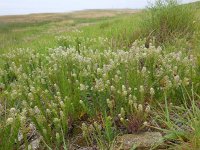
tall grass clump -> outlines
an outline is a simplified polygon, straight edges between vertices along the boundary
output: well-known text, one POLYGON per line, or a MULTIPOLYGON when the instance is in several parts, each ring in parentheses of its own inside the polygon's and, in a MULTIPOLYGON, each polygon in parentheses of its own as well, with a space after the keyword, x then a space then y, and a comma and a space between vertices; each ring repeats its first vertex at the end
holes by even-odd
POLYGON ((147 42, 153 37, 155 37, 158 44, 162 44, 168 42, 173 42, 175 38, 185 37, 186 39, 190 38, 193 34, 195 30, 195 12, 191 5, 180 5, 180 3, 176 0, 157 0, 154 4, 150 4, 147 10, 148 14, 148 16, 145 20, 143 25, 144 25, 145 34, 147 38, 147 42))
POLYGON ((184 89, 185 100, 185 98, 189 98, 191 100, 191 104, 185 104, 177 106, 175 106, 171 104, 165 107, 165 112, 160 113, 156 116, 159 116, 158 122, 160 122, 164 128, 160 129, 165 133, 164 139, 167 141, 172 141, 168 143, 169 149, 173 147, 173 149, 180 150, 186 149, 189 150, 195 150, 200 149, 200 143, 199 145, 200 137, 200 127, 199 129, 200 121, 200 115, 199 98, 200 98, 198 94, 194 92, 194 91, 193 87, 191 90, 192 92, 191 96, 187 93, 190 92, 184 89))

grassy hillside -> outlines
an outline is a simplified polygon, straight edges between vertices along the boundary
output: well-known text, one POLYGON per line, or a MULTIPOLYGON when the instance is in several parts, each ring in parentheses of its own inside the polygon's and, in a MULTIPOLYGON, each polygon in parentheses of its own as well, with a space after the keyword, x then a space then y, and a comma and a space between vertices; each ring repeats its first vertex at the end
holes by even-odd
POLYGON ((142 135, 147 132, 151 133, 158 132, 162 138, 149 145, 147 149, 188 149, 195 150, 200 149, 200 73, 200 18, 200 2, 183 5, 179 5, 174 1, 160 1, 148 9, 139 11, 133 10, 89 10, 65 14, 39 14, 20 16, 6 16, 0 17, 0 132, 0 150, 25 149, 55 149, 73 150, 81 148, 104 150, 131 149, 137 148, 142 150, 141 143, 133 143, 129 148, 125 148, 127 141, 124 142, 117 140, 125 135, 142 135))
POLYGON ((121 18, 129 16, 136 13, 138 10, 88 10, 84 11, 70 13, 60 14, 35 14, 20 16, 0 16, 0 43, 1 41, 0 49, 1 53, 9 50, 23 47, 24 48, 28 48, 26 47, 37 49, 43 51, 48 48, 56 46, 55 36, 68 34, 72 30, 95 23, 105 22, 107 20, 113 20, 116 18, 121 18))

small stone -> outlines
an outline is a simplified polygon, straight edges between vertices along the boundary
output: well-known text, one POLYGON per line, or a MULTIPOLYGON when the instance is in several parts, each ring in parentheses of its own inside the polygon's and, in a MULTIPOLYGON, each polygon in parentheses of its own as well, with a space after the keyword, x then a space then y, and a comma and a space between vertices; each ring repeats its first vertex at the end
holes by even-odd
POLYGON ((163 141, 162 136, 160 132, 143 132, 145 133, 135 134, 127 134, 120 136, 117 137, 117 145, 121 147, 121 150, 128 150, 134 147, 135 148, 144 150, 145 149, 149 149, 153 147, 153 146, 157 146, 161 144, 163 141))
POLYGON ((41 138, 40 137, 36 139, 32 141, 31 141, 30 145, 32 149, 32 150, 36 150, 39 149, 40 141, 41 143, 41 138))
POLYGON ((19 131, 18 136, 18 140, 20 143, 23 139, 23 135, 21 131, 19 131))

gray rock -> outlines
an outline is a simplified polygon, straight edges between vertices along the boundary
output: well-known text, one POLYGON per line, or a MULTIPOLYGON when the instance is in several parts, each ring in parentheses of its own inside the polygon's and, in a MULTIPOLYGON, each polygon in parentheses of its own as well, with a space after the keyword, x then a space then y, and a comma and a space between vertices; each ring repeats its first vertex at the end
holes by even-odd
POLYGON ((123 150, 127 150, 135 148, 145 150, 143 149, 148 149, 148 150, 155 146, 160 145, 163 141, 161 133, 157 132, 143 132, 145 133, 135 134, 127 134, 120 136, 117 137, 117 142, 118 148, 116 149, 120 150, 119 149, 123 150))
POLYGON ((37 138, 37 139, 31 141, 31 143, 29 145, 29 149, 34 150, 40 149, 39 148, 40 142, 41 142, 41 138, 37 138))

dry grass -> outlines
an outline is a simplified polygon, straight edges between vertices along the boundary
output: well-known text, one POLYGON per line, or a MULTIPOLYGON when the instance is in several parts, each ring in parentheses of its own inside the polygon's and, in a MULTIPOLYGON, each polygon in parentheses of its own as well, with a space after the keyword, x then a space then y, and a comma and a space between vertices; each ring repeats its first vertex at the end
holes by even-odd
POLYGON ((124 9, 120 9, 116 10, 91 10, 79 11, 72 13, 73 18, 94 18, 109 17, 116 17, 114 16, 125 14, 123 15, 127 14, 131 14, 136 13, 140 10, 124 9))
POLYGON ((20 15, 1 16, 0 17, 0 22, 3 23, 32 23, 47 22, 62 21, 70 20, 74 18, 95 18, 108 17, 112 17, 123 14, 132 14, 137 12, 140 10, 124 9, 120 9, 118 10, 91 10, 77 11, 69 13, 44 13, 38 14, 20 15))

